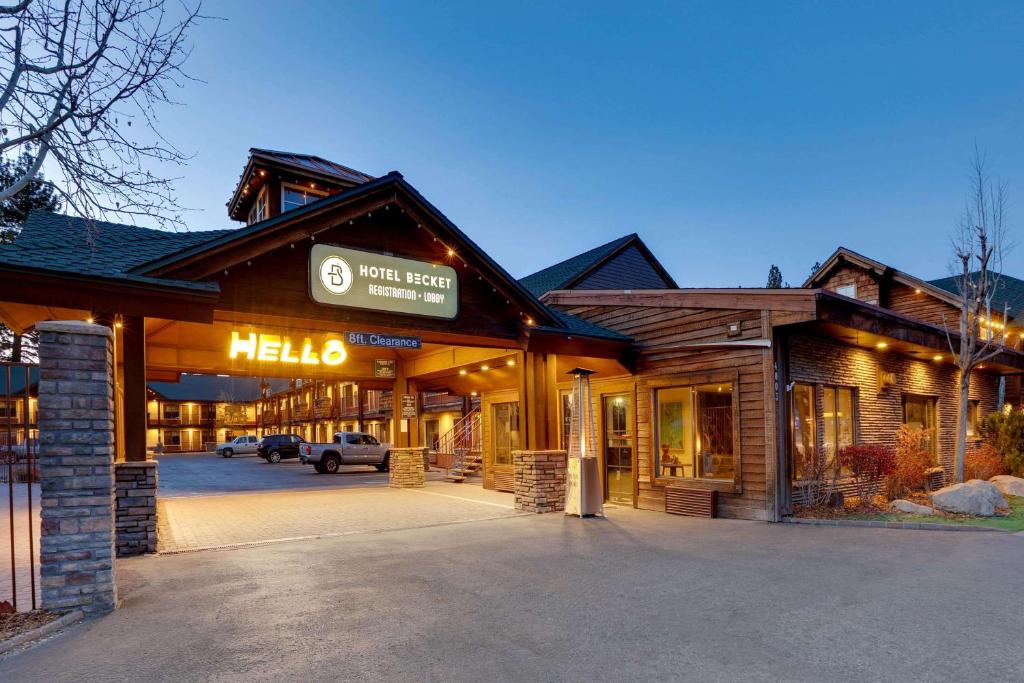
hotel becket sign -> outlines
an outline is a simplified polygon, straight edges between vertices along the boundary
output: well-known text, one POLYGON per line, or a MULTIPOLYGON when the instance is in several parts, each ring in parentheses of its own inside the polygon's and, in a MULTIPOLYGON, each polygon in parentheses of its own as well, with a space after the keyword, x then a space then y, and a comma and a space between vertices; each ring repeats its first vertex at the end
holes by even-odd
POLYGON ((310 291, 314 301, 324 304, 407 314, 452 320, 458 316, 458 282, 456 270, 448 266, 397 257, 386 256, 332 245, 316 244, 311 248, 310 263, 310 291))

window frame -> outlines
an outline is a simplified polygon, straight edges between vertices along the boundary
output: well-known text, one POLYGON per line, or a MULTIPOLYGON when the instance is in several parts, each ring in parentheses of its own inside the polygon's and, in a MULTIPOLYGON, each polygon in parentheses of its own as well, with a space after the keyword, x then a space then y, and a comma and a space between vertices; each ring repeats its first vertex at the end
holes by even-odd
POLYGON ((980 400, 976 399, 969 399, 968 404, 967 429, 966 434, 967 438, 976 440, 980 439, 981 413, 980 400))
POLYGON ((691 488, 698 488, 738 494, 742 492, 743 458, 742 454, 741 429, 740 384, 738 371, 724 371, 708 373, 690 373, 668 376, 650 380, 646 384, 648 406, 647 415, 650 432, 648 454, 648 465, 651 483, 655 487, 665 487, 671 485, 681 485, 691 488), (664 389, 694 387, 710 384, 727 384, 731 385, 734 474, 732 479, 711 479, 661 476, 658 470, 658 451, 660 440, 658 420, 658 391, 664 389))
POLYGON ((326 198, 329 194, 325 191, 307 187, 300 184, 287 182, 280 183, 280 190, 281 214, 293 210, 307 206, 313 202, 307 202, 302 205, 291 208, 286 208, 285 197, 286 190, 300 191, 308 195, 314 195, 320 199, 326 198))
POLYGON ((857 284, 853 282, 835 285, 834 293, 851 298, 857 299, 857 284), (848 293, 842 290, 848 290, 853 293, 848 293))
POLYGON ((795 409, 796 393, 794 389, 798 386, 810 388, 810 402, 812 433, 812 442, 811 447, 816 454, 819 445, 818 441, 819 413, 817 402, 817 385, 812 382, 794 380, 792 390, 789 391, 788 421, 789 441, 789 479, 796 483, 808 480, 797 477, 796 438, 795 409))

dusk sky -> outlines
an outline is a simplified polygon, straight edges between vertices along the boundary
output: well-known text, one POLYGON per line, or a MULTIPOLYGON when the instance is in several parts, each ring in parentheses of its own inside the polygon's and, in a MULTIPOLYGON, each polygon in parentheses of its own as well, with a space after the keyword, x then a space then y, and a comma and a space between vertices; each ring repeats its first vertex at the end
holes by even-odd
POLYGON ((197 32, 189 71, 200 80, 175 95, 184 105, 163 115, 162 132, 195 158, 178 187, 193 229, 229 227, 225 206, 251 146, 316 154, 377 176, 396 169, 517 278, 629 232, 637 232, 683 286, 763 286, 771 263, 780 265, 785 280, 796 286, 840 244, 925 278, 949 273, 949 238, 961 215, 975 141, 1010 191, 1010 222, 1020 245, 1008 258, 1005 271, 1024 278, 1024 36, 1024 2, 814 3, 559 3, 486 3, 207 2, 206 11, 225 20, 205 22, 197 32))

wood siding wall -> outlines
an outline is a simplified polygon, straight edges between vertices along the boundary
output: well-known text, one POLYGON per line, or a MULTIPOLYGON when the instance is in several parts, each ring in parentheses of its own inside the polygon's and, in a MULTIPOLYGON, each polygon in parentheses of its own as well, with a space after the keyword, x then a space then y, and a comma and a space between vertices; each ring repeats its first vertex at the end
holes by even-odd
POLYGON ((892 287, 889 298, 889 307, 895 312, 921 321, 930 324, 942 327, 947 323, 953 330, 958 329, 959 321, 959 308, 934 297, 923 291, 919 293, 912 287, 896 283, 892 287))
MULTIPOLYGON (((757 348, 698 350, 673 348, 680 344, 699 342, 748 340, 765 338, 768 330, 767 314, 760 311, 603 306, 569 307, 569 312, 633 337, 640 347, 636 370, 636 470, 638 482, 637 506, 643 509, 665 511, 665 486, 653 477, 654 449, 652 406, 654 386, 668 383, 679 386, 702 382, 701 377, 729 372, 737 383, 739 441, 735 446, 739 459, 740 477, 737 487, 730 482, 720 483, 717 511, 720 517, 771 519, 774 502, 770 497, 768 481, 774 476, 774 467, 767 462, 768 440, 774 432, 771 426, 773 406, 766 411, 766 403, 772 403, 771 350, 757 348), (739 325, 739 334, 729 336, 730 325, 739 325)), ((678 486, 708 487, 708 481, 678 479, 678 486)))
POLYGON ((835 292, 842 287, 852 285, 856 287, 856 299, 874 305, 880 305, 880 290, 877 278, 864 269, 854 266, 842 266, 836 268, 820 286, 825 289, 835 292))
MULTIPOLYGON (((902 423, 902 398, 905 393, 936 397, 939 434, 939 459, 948 476, 952 471, 954 454, 959 372, 951 364, 920 361, 895 354, 848 346, 829 339, 807 336, 797 336, 790 339, 788 345, 789 380, 814 384, 856 387, 857 442, 894 446, 897 430, 902 423), (896 383, 879 392, 879 371, 894 373, 896 383)), ((972 379, 971 398, 979 401, 980 412, 982 416, 997 410, 998 390, 998 376, 977 371, 972 379)))

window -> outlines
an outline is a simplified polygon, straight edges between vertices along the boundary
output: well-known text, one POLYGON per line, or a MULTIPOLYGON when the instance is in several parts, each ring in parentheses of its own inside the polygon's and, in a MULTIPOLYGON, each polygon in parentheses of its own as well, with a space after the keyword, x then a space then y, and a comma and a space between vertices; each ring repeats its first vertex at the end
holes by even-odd
POLYGON ((835 293, 852 298, 856 298, 857 293, 856 290, 856 285, 852 283, 840 285, 835 288, 835 293))
POLYGON ((519 406, 517 402, 505 402, 492 405, 492 453, 494 465, 502 465, 511 466, 513 462, 512 457, 512 452, 519 449, 519 406))
POLYGON ((163 409, 163 418, 166 420, 180 420, 180 408, 178 404, 164 404, 163 409))
POLYGON ((808 384, 793 384, 791 395, 791 429, 793 449, 794 471, 794 479, 799 480, 815 477, 816 437, 814 387, 808 384))
POLYGON ((966 435, 969 437, 975 437, 979 434, 980 428, 980 417, 979 402, 975 400, 976 401, 969 401, 968 408, 967 424, 966 435))
POLYGON ((326 193, 309 189, 296 185, 282 184, 282 212, 296 209, 318 200, 326 196, 326 193))
POLYGON ((361 440, 359 434, 348 434, 345 438, 347 444, 352 445, 356 445, 360 444, 361 440))
POLYGON ((823 392, 822 418, 824 430, 823 446, 830 465, 839 451, 855 442, 854 415, 854 392, 852 388, 825 386, 823 392))
POLYGON ((903 423, 913 429, 923 430, 928 435, 928 450, 937 457, 938 449, 936 407, 936 398, 914 395, 903 395, 903 423))
POLYGON ((268 197, 265 184, 260 190, 250 210, 247 223, 251 225, 262 221, 269 217, 268 201, 268 197))
POLYGON ((663 477, 733 480, 737 469, 733 435, 734 406, 733 401, 733 385, 729 383, 666 388, 655 391, 655 401, 657 420, 656 464, 655 471, 663 477))

